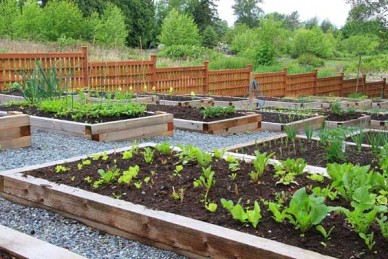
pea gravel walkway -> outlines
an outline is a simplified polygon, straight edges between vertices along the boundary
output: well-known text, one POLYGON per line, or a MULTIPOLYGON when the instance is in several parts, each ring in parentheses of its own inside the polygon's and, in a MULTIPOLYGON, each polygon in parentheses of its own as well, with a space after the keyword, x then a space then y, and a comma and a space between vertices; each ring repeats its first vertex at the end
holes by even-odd
MULTIPOLYGON (((84 225, 75 221, 43 209, 27 207, 12 203, 0 197, 0 224, 25 233, 58 246, 62 247, 89 258, 185 258, 174 253, 157 249, 119 237, 110 235, 84 225)), ((68 158, 81 155, 90 154, 111 149, 128 146, 133 142, 114 142, 106 143, 90 141, 82 138, 65 136, 39 131, 33 131, 32 147, 15 150, 6 150, 0 151, 0 171, 15 168, 68 158)), ((170 141, 173 145, 182 144, 193 144, 198 147, 209 151, 215 148, 220 148, 261 138, 276 135, 276 133, 262 132, 249 133, 226 136, 216 136, 175 130, 173 137, 158 137, 140 140, 143 142, 157 142, 170 141)))

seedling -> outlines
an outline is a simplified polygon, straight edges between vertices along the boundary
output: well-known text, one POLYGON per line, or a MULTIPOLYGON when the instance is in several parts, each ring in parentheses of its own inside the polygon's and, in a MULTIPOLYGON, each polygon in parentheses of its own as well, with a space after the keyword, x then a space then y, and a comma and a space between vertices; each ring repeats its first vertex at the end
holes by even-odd
POLYGON ((156 150, 162 154, 166 155, 170 155, 172 151, 171 144, 170 142, 163 142, 155 146, 156 150))
POLYGON ((128 151, 124 151, 123 154, 122 159, 127 160, 132 158, 133 156, 132 150, 126 150, 128 151))
POLYGON ((259 180, 263 174, 266 167, 268 163, 270 158, 275 154, 273 153, 267 155, 267 153, 261 153, 257 151, 255 151, 255 154, 256 156, 254 160, 252 160, 253 165, 255 169, 255 171, 251 171, 249 174, 252 181, 252 182, 257 183, 259 182, 259 180))
POLYGON ((151 164, 153 160, 154 152, 155 150, 152 149, 148 147, 147 147, 143 149, 145 150, 144 151, 143 153, 144 159, 147 164, 151 164))
POLYGON ((212 203, 207 203, 205 204, 205 208, 209 211, 213 213, 216 212, 217 208, 217 204, 215 203, 210 202, 212 203))
POLYGON ((182 171, 184 167, 181 165, 176 165, 173 175, 176 176, 180 176, 180 172, 182 171))
POLYGON ((139 171, 139 166, 137 165, 133 167, 129 167, 128 170, 124 171, 122 175, 119 177, 118 182, 119 183, 131 184, 132 180, 135 178, 137 178, 139 171))
POLYGON ((335 227, 333 226, 328 230, 330 231, 326 231, 324 227, 321 225, 317 225, 316 228, 317 231, 321 233, 326 240, 330 239, 330 236, 335 227))
POLYGON ((57 165, 55 168, 55 172, 59 174, 59 173, 63 173, 69 171, 69 169, 62 165, 57 165))

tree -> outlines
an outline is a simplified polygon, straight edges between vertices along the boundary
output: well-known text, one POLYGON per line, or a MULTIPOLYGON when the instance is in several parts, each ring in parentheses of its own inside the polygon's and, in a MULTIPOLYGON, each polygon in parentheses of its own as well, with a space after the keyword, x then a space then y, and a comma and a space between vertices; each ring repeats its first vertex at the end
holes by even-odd
POLYGON ((84 17, 88 17, 94 12, 96 12, 101 15, 103 12, 107 3, 103 0, 78 0, 76 1, 79 8, 83 14, 84 17))
POLYGON ((286 15, 284 23, 285 23, 286 28, 292 31, 294 31, 300 28, 301 26, 300 17, 298 11, 295 11, 290 14, 291 15, 286 15))
POLYGON ((43 39, 51 41, 56 41, 58 38, 63 37, 77 39, 82 38, 83 34, 84 26, 84 20, 81 12, 76 4, 72 1, 67 0, 65 1, 58 0, 54 0, 47 3, 43 10, 42 26, 41 33, 43 39))
POLYGON ((378 39, 376 35, 354 35, 356 36, 352 36, 347 39, 343 40, 341 44, 342 48, 350 54, 354 56, 358 56, 359 60, 358 69, 357 80, 356 89, 356 93, 358 90, 358 80, 361 69, 362 57, 364 55, 373 53, 375 51, 379 44, 378 39))
POLYGON ((6 36, 11 37, 13 33, 14 24, 15 20, 17 20, 20 14, 20 10, 17 1, 13 0, 5 0, 0 2, 0 36, 2 37, 6 36))
POLYGON ((388 26, 388 0, 345 0, 352 5, 352 9, 349 16, 353 20, 361 20, 365 21, 370 20, 378 20, 386 29, 388 26))
POLYGON ((318 17, 314 17, 304 22, 304 27, 307 29, 312 29, 314 27, 318 27, 319 25, 319 21, 318 17))
POLYGON ((167 16, 163 22, 161 33, 159 37, 160 43, 161 43, 167 46, 178 45, 200 45, 201 42, 197 25, 194 22, 193 18, 185 14, 179 14, 177 10, 173 9, 167 16))
POLYGON ((214 27, 208 26, 204 31, 202 36, 202 40, 203 46, 207 47, 208 48, 214 48, 217 44, 218 40, 218 36, 216 32, 213 28, 214 27))
POLYGON ((214 2, 213 0, 195 0, 197 1, 192 1, 192 13, 194 20, 197 25, 200 32, 203 33, 205 29, 209 26, 214 27, 219 19, 218 15, 217 6, 214 2))
POLYGON ((336 30, 335 26, 327 19, 325 19, 321 22, 320 27, 324 33, 333 32, 336 30))
POLYGON ((152 0, 109 0, 121 9, 125 18, 125 21, 128 34, 127 35, 127 44, 130 46, 135 46, 148 47, 155 39, 155 6, 152 0))
MULTIPOLYGON (((112 3, 108 3, 100 18, 95 23, 93 30, 94 34, 94 38, 97 43, 108 46, 124 46, 127 33, 125 25, 125 19, 120 9, 112 3)), ((98 14, 95 13, 94 16, 98 14)))
POLYGON ((257 5, 263 1, 261 0, 235 0, 235 4, 232 7, 237 18, 235 23, 238 24, 238 23, 245 24, 251 28, 257 27, 259 25, 260 19, 263 15, 264 14, 263 10, 257 5))
POLYGON ((293 56, 297 57, 303 54, 309 53, 324 58, 332 56, 333 54, 335 44, 335 40, 332 34, 325 34, 319 27, 315 27, 310 30, 304 29, 300 29, 295 32, 295 35, 291 43, 291 49, 290 51, 293 56))
POLYGON ((25 39, 36 40, 40 39, 41 30, 42 28, 43 10, 35 0, 27 0, 22 7, 21 15, 17 16, 14 22, 14 37, 20 39, 25 39))

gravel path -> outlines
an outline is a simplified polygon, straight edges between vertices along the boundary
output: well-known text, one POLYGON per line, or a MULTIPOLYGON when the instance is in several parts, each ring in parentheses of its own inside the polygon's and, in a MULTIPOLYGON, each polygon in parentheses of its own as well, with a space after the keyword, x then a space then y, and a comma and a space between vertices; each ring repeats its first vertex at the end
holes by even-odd
MULTIPOLYGON (((91 228, 75 221, 43 209, 21 206, 0 198, 0 224, 36 237, 89 258, 185 258, 174 253, 157 249, 119 237, 110 235, 91 228)), ((8 150, 0 151, 0 171, 15 168, 68 158, 81 155, 90 154, 111 149, 129 146, 133 142, 114 142, 106 143, 90 141, 82 138, 65 136, 39 131, 33 131, 32 147, 15 150, 8 150)), ((141 140, 141 142, 157 142, 170 141, 173 145, 182 144, 192 144, 205 150, 211 150, 215 148, 221 148, 236 144, 242 143, 256 139, 276 135, 276 133, 262 132, 238 134, 227 136, 215 136, 176 130, 173 137, 157 137, 141 140)))

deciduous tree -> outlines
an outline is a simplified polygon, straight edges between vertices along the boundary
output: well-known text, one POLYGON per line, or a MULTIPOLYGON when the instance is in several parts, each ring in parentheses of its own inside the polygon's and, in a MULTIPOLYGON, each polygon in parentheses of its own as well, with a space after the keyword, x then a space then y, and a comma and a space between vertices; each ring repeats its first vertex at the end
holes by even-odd
POLYGON ((263 15, 264 13, 262 9, 257 5, 263 1, 261 0, 235 0, 235 4, 232 7, 237 18, 235 23, 237 24, 240 23, 245 24, 251 28, 257 27, 259 25, 260 19, 263 15))

